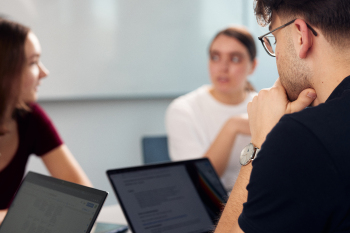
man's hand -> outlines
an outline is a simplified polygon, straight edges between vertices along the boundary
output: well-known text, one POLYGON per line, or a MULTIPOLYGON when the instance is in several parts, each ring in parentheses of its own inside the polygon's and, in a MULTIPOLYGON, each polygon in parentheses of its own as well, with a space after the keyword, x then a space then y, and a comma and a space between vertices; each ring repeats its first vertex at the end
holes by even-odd
POLYGON ((252 143, 260 149, 262 144, 265 140, 267 135, 278 122, 283 115, 295 112, 301 111, 312 103, 316 98, 316 93, 314 89, 309 88, 304 90, 299 94, 298 99, 292 102, 289 102, 286 92, 279 79, 278 79, 272 88, 268 89, 261 90, 257 96, 248 104, 248 110, 250 129, 252 137, 252 143))

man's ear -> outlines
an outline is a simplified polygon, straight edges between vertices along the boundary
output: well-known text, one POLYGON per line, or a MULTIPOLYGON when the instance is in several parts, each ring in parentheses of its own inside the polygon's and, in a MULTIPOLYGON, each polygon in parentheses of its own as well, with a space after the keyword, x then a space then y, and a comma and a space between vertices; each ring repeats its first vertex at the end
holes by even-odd
POLYGON ((305 21, 301 19, 296 19, 298 20, 295 20, 294 24, 297 36, 296 38, 297 38, 296 44, 298 47, 299 52, 299 56, 301 59, 306 58, 307 55, 312 46, 312 40, 313 38, 310 31, 309 30, 305 21))

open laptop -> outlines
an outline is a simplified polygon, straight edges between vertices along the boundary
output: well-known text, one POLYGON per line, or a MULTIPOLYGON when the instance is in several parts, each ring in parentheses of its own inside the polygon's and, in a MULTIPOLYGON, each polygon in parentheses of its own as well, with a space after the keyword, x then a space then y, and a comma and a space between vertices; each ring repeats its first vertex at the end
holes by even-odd
POLYGON ((91 188, 65 181, 31 172, 29 172, 25 177, 19 188, 4 220, 0 227, 0 233, 32 233, 36 232, 45 233, 75 233, 79 232, 84 233, 89 233, 107 196, 107 192, 91 188))
POLYGON ((211 232, 218 220, 224 204, 227 199, 227 193, 214 169, 207 158, 193 160, 165 163, 112 170, 107 171, 108 177, 112 185, 129 225, 133 233, 156 233, 160 232, 175 233, 204 233, 211 232))

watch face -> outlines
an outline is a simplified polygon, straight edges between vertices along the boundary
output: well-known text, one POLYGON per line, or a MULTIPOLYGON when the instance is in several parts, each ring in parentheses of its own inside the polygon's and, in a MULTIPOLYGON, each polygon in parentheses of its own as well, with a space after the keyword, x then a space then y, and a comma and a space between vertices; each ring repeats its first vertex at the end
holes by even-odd
POLYGON ((241 165, 247 165, 250 161, 251 160, 254 153, 254 145, 251 143, 247 145, 242 151, 240 157, 240 161, 241 165))

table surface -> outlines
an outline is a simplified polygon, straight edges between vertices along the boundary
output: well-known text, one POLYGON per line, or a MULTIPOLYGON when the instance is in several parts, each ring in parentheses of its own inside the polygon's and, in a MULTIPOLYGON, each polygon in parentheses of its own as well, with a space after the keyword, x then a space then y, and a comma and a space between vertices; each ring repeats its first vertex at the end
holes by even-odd
MULTIPOLYGON (((122 224, 127 225, 127 222, 125 218, 121 208, 119 204, 115 204, 117 205, 104 206, 101 210, 97 219, 96 222, 100 222, 111 223, 122 224)), ((126 232, 131 233, 130 229, 126 232)))

